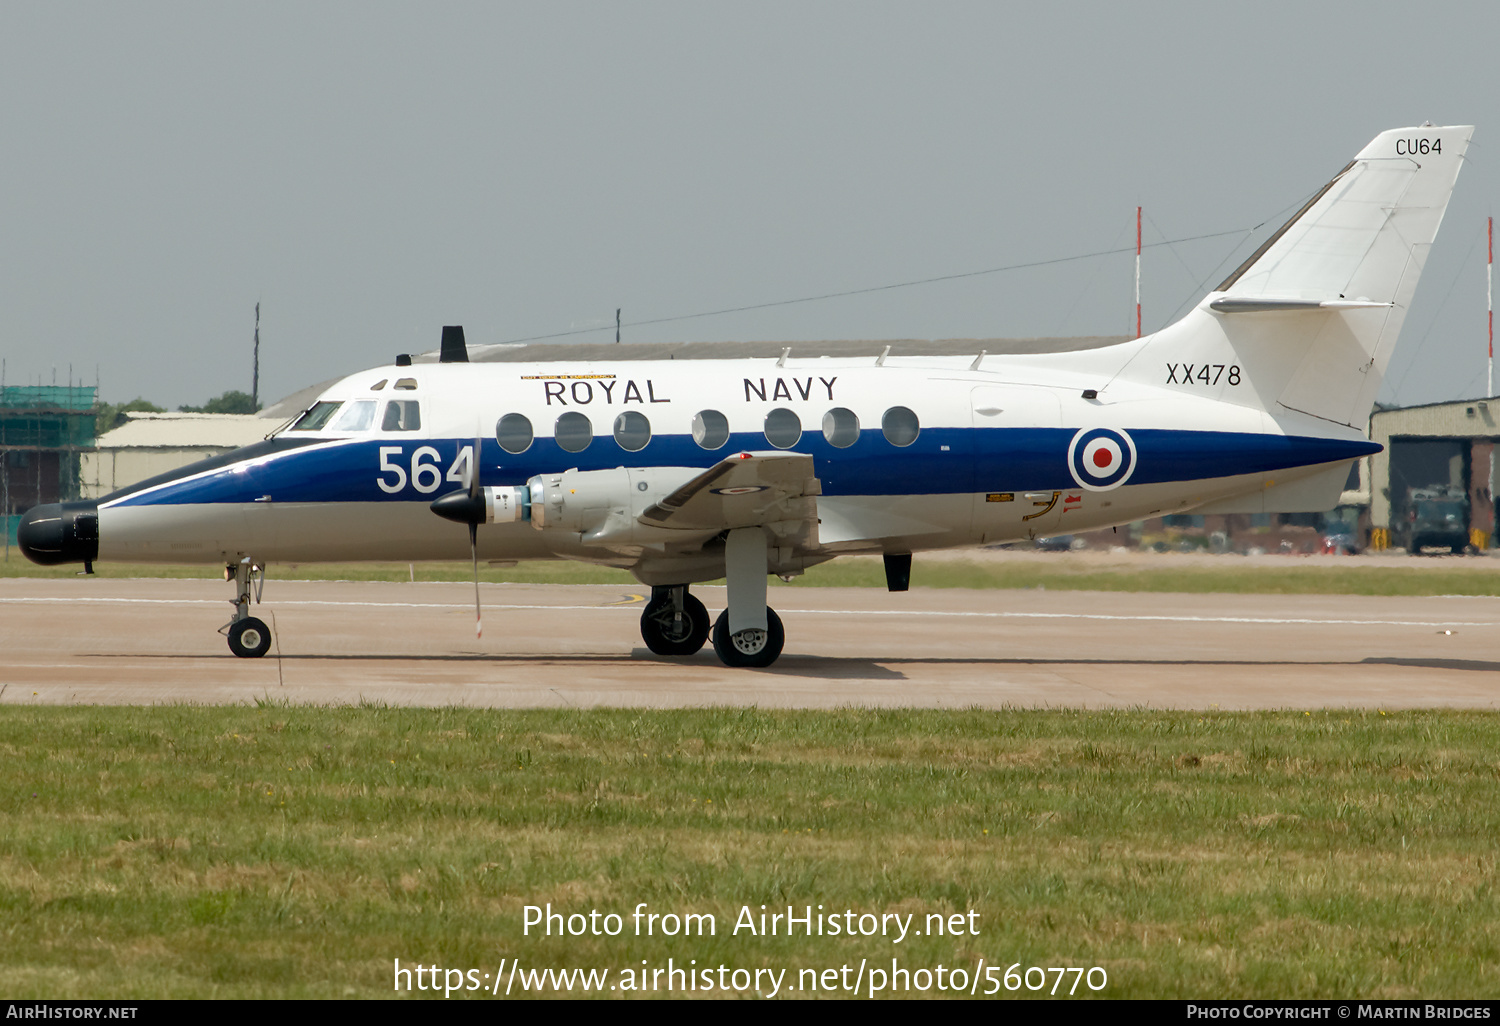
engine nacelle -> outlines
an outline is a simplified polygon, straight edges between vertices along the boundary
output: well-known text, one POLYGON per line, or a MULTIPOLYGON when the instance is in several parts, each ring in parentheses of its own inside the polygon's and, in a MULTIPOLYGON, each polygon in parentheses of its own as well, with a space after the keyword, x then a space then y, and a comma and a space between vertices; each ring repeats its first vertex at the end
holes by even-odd
POLYGON ((582 471, 574 469, 563 472, 538 475, 528 481, 529 522, 538 530, 586 533, 596 530, 613 516, 631 522, 649 507, 701 473, 702 469, 674 467, 631 468, 620 467, 608 470, 582 471))
POLYGON ((487 523, 506 523, 527 520, 530 515, 530 491, 524 487, 486 487, 482 489, 484 499, 487 523))

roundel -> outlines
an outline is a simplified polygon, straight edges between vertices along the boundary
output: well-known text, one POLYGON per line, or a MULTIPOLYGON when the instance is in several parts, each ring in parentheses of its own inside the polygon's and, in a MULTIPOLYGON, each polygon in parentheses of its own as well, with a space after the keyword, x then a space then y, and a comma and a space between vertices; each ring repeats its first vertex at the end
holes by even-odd
POLYGON ((1108 428, 1081 429, 1072 439, 1068 452, 1069 467, 1073 478, 1078 485, 1086 490, 1101 491, 1113 489, 1123 484, 1131 475, 1135 468, 1137 456, 1133 441, 1125 432, 1108 428))

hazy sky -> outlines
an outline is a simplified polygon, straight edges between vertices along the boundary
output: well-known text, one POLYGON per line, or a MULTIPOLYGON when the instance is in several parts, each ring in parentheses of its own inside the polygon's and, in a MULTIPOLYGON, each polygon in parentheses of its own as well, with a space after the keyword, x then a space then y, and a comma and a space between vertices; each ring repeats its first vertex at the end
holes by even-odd
POLYGON ((253 305, 262 304, 261 396, 267 402, 315 381, 436 346, 443 323, 464 323, 471 342, 502 341, 601 326, 578 341, 609 339, 618 305, 628 341, 1021 336, 1124 333, 1132 326, 1132 256, 1123 255, 632 330, 632 322, 1084 254, 1133 244, 1135 205, 1146 207, 1146 242, 1226 231, 1239 234, 1147 251, 1144 275, 1145 328, 1154 330, 1223 275, 1381 129, 1429 121, 1479 127, 1381 398, 1410 403, 1481 394, 1485 380, 1485 220, 1500 193, 1500 4, 1265 1, 1256 4, 780 3, 269 3, 0 3, 0 350, 9 384, 99 375, 106 401, 143 396, 173 407, 250 385, 253 305))

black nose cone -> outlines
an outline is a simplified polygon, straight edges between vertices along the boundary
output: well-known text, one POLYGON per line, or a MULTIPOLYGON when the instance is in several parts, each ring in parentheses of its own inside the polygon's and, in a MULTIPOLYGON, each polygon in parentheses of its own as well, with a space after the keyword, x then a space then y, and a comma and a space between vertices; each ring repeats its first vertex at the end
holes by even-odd
POLYGON ((23 517, 18 527, 17 540, 22 553, 33 562, 43 565, 53 565, 82 562, 91 563, 97 559, 99 543, 97 503, 90 501, 40 505, 32 508, 23 517))

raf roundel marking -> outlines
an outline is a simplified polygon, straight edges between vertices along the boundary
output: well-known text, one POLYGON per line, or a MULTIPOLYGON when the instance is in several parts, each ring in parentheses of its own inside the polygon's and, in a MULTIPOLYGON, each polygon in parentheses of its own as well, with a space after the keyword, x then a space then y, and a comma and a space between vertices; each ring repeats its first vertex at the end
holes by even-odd
POLYGON ((1068 462, 1072 477, 1079 486, 1089 491, 1106 491, 1119 487, 1130 477, 1136 467, 1137 455, 1133 441, 1126 432, 1108 428, 1086 428, 1076 433, 1068 448, 1068 462))

